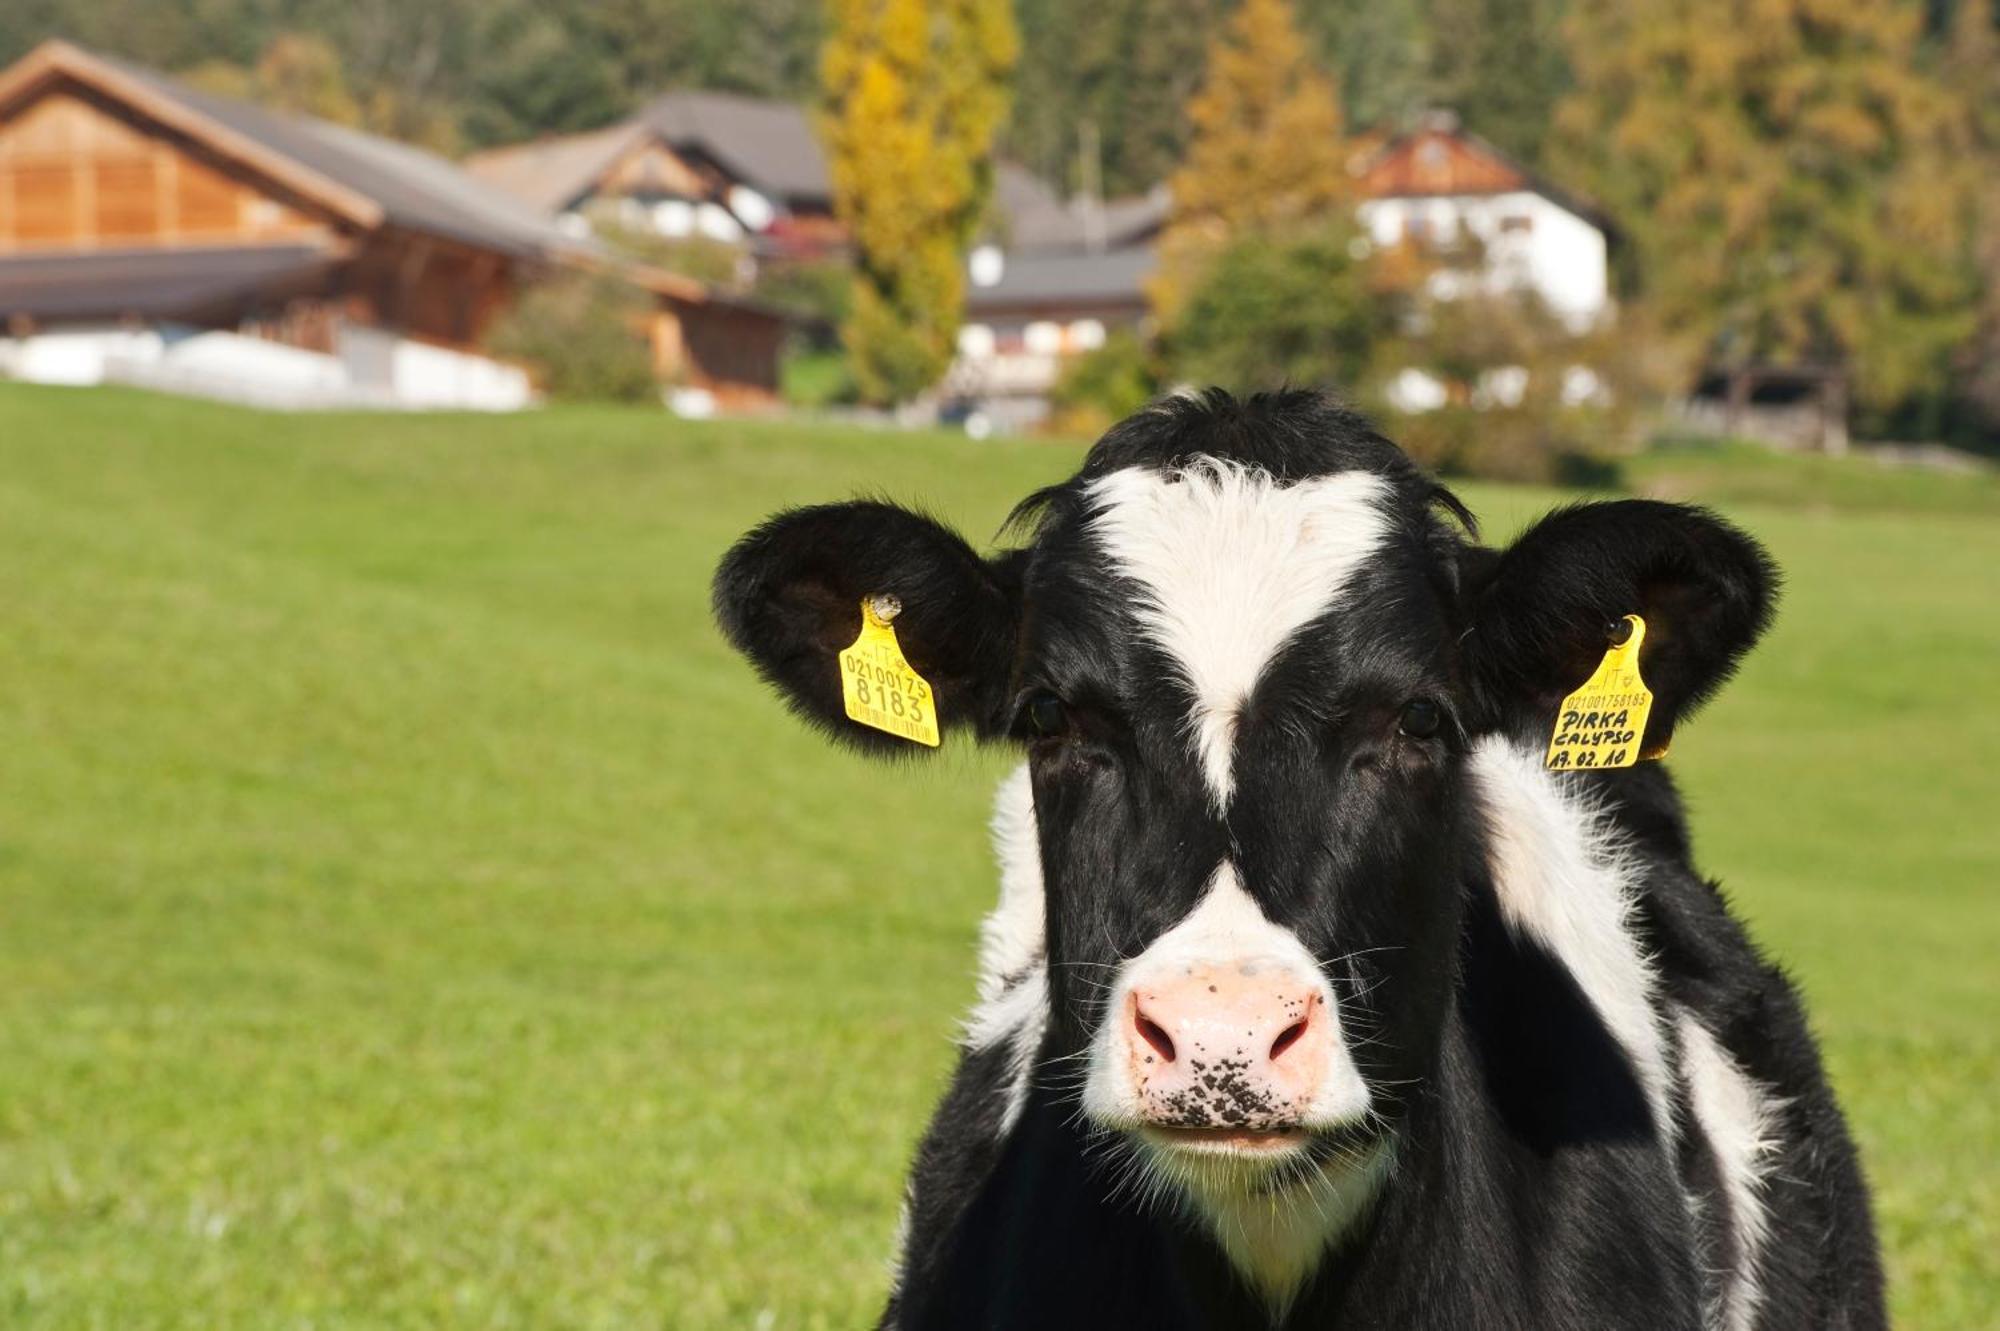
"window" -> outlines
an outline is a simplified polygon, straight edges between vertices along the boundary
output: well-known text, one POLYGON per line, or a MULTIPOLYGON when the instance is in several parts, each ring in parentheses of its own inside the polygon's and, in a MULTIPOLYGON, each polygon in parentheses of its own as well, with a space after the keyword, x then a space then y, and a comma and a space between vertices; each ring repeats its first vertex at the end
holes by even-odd
POLYGON ((957 336, 957 344, 960 354, 968 360, 977 360, 989 358, 995 354, 997 341, 994 330, 989 326, 977 323, 970 323, 961 327, 957 336))
POLYGON ((1073 352, 1091 351, 1102 347, 1106 340, 1106 328, 1099 320, 1086 318, 1072 322, 1067 329, 1067 349, 1073 352))

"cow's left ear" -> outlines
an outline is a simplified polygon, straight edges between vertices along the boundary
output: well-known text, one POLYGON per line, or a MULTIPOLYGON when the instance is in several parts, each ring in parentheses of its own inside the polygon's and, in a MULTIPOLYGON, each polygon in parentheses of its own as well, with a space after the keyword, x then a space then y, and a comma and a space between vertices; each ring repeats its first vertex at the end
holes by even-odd
POLYGON ((844 709, 838 656, 861 632, 863 598, 889 594, 902 604, 892 626, 905 660, 932 688, 941 730, 967 727, 989 739, 1001 732, 1019 619, 1021 551, 983 560, 958 534, 927 517, 887 503, 863 501, 790 510, 773 517, 740 539, 721 562, 713 583, 713 605, 722 631, 799 714, 840 740, 875 753, 908 753, 921 746, 849 720, 844 709))
POLYGON ((1642 676, 1656 697, 1642 745, 1649 750, 1665 745, 1677 723, 1716 691, 1771 621, 1778 584, 1776 568, 1761 547, 1744 533, 1701 508, 1639 499, 1572 506, 1545 517, 1497 557, 1482 551, 1465 565, 1471 625, 1463 647, 1480 730, 1547 734, 1562 700, 1589 678, 1607 651, 1610 630, 1625 614, 1639 614, 1647 624, 1639 661, 1642 676))

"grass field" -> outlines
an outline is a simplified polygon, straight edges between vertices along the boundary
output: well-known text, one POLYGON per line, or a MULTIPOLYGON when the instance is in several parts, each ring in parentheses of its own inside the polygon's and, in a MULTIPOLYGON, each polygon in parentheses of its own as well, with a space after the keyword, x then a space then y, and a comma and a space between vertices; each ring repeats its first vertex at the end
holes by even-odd
MULTIPOLYGON (((679 425, 647 412, 564 410, 510 419, 268 416, 129 394, 0 388, 0 1326, 11 1328, 859 1327, 879 1304, 904 1163, 949 1064, 952 1027, 969 997, 974 926, 994 890, 980 826, 1001 757, 951 748, 934 763, 877 770, 823 749, 767 698, 708 625, 705 580, 725 543, 776 505, 871 490, 924 500, 983 537, 1023 491, 1068 469, 1073 449, 768 425, 679 425)), ((1791 579, 1779 627, 1726 696, 1678 738, 1673 761, 1693 807, 1700 856, 1806 988, 1876 1185, 1900 1325, 1926 1329, 2000 1326, 2000 781, 2000 501, 1917 502, 1914 512, 1847 512, 1845 476, 1792 507, 1731 508, 1777 552, 1791 579)), ((1491 529, 1522 522, 1551 496, 1468 486, 1491 529)))

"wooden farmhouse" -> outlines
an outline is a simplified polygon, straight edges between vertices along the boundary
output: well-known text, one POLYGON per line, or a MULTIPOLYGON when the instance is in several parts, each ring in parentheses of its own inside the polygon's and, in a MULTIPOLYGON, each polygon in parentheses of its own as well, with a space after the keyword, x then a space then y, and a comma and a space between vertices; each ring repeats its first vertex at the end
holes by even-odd
POLYGON ((52 40, 0 73, 0 374, 69 384, 118 381, 290 407, 352 405, 510 409, 532 400, 527 374, 480 351, 484 338, 524 285, 573 265, 617 272, 655 297, 648 336, 660 374, 729 406, 771 399, 784 323, 769 312, 724 298, 683 277, 624 267, 557 228, 547 216, 430 153, 342 126, 274 112, 190 88, 143 68, 52 40))

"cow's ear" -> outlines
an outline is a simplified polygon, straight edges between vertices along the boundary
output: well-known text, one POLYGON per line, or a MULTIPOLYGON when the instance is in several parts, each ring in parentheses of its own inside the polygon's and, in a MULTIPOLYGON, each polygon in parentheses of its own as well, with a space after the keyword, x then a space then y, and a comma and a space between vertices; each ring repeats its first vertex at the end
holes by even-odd
POLYGON ((1497 556, 1479 551, 1463 565, 1472 629, 1463 642, 1479 729, 1547 735, 1562 699, 1589 679, 1608 649, 1610 629, 1629 613, 1643 616, 1646 626, 1639 668, 1656 698, 1642 744, 1649 750, 1665 745, 1679 721, 1716 691, 1770 622, 1778 585, 1776 568, 1757 542, 1704 509, 1652 501, 1628 500, 1572 506, 1548 515, 1497 556))
POLYGON ((779 514, 747 534, 726 554, 714 578, 713 604, 722 631, 799 714, 839 739, 873 753, 911 752, 922 746, 852 721, 845 714, 838 657, 861 632, 863 598, 889 594, 902 604, 892 626, 907 662, 932 688, 941 731, 969 727, 984 738, 1001 734, 1019 618, 1021 551, 983 560, 959 535, 928 517, 882 502, 854 502, 797 509, 779 514))

